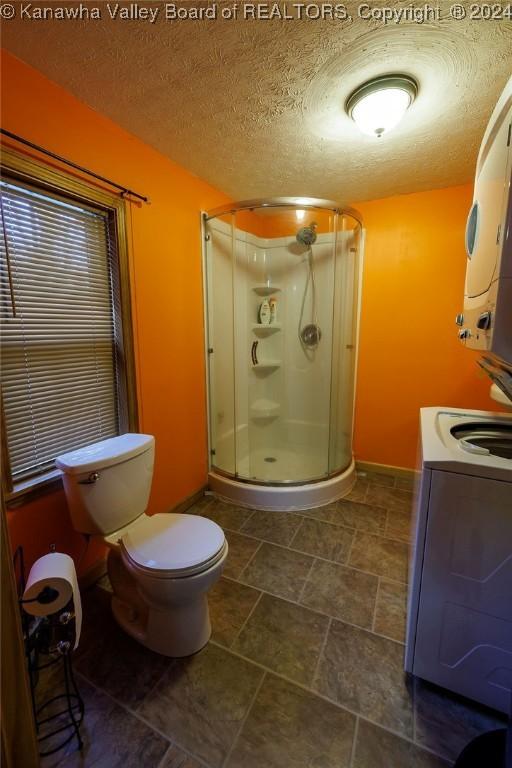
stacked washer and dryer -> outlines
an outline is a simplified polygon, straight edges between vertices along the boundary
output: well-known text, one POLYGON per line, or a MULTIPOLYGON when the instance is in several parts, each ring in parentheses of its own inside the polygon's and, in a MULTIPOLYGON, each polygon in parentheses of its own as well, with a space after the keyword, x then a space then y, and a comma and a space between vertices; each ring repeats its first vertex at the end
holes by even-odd
MULTIPOLYGON (((510 713, 512 689, 512 417, 506 414, 445 408, 421 409, 421 479, 416 493, 405 665, 408 672, 501 711, 510 713)), ((469 215, 466 235, 467 265, 464 310, 456 319, 462 344, 482 351, 481 365, 492 379, 495 399, 512 406, 512 77, 493 112, 483 139, 477 162, 474 202, 469 215)))

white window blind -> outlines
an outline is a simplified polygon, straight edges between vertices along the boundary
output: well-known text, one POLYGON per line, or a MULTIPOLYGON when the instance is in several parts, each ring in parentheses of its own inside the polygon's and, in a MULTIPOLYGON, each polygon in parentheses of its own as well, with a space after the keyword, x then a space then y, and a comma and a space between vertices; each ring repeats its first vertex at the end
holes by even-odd
POLYGON ((5 428, 12 479, 15 483, 51 470, 57 455, 118 434, 118 414, 116 386, 115 322, 112 289, 112 261, 109 243, 109 224, 104 214, 26 187, 16 182, 1 182, 1 229, 0 234, 1 372, 5 428))

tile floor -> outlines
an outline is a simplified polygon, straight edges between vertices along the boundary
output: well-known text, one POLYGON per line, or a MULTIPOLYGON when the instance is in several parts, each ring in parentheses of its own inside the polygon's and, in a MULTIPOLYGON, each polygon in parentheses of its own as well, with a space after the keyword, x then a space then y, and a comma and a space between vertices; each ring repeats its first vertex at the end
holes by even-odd
POLYGON ((403 675, 403 665, 409 525, 412 496, 410 484, 399 478, 369 473, 360 475, 350 496, 335 504, 299 513, 249 511, 206 498, 190 510, 215 520, 225 529, 231 551, 224 574, 209 596, 213 632, 210 644, 193 658, 170 660, 144 649, 119 630, 110 614, 108 584, 105 580, 84 595, 84 630, 74 665, 86 705, 84 753, 74 752, 72 745, 56 757, 44 759, 43 766, 186 768, 435 768, 450 766, 465 744, 477 734, 501 724, 496 714, 403 675))

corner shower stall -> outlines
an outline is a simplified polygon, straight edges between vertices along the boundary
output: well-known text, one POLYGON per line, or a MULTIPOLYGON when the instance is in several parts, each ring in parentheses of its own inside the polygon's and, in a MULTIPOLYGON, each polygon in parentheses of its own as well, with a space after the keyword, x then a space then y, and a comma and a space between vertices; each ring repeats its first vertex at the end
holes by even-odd
POLYGON ((328 503, 350 491, 355 478, 352 448, 352 435, 360 281, 363 241, 360 217, 356 211, 339 207, 333 202, 308 198, 278 198, 241 202, 203 214, 205 321, 206 329, 210 488, 220 497, 237 504, 267 509, 301 509, 328 503))

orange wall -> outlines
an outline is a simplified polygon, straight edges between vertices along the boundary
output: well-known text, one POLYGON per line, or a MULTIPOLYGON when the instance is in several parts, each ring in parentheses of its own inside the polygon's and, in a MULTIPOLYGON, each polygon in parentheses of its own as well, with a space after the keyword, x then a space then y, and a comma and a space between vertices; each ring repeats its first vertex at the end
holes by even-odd
MULTIPOLYGON (((2 52, 2 126, 61 155, 150 197, 152 205, 132 206, 133 220, 132 283, 133 288, 140 423, 140 430, 156 435, 156 465, 149 512, 162 512, 203 486, 206 480, 207 455, 205 413, 201 255, 198 212, 226 203, 228 197, 184 170, 75 98, 32 68, 2 52)), ((30 554, 27 561, 47 552, 50 543, 57 541, 62 549, 71 553, 79 553, 83 542, 72 530, 66 512, 63 492, 57 492, 8 514, 13 545, 23 542, 30 554)))
MULTIPOLYGON (((236 228, 262 238, 294 237, 300 228, 316 223, 318 233, 328 233, 334 230, 334 216, 330 211, 312 210, 306 210, 302 221, 297 220, 295 209, 287 208, 271 208, 264 211, 256 209, 244 210, 236 212, 234 224, 236 228)), ((225 223, 231 225, 231 217, 229 213, 224 219, 225 223)))
POLYGON ((405 467, 415 467, 418 433, 418 411, 421 406, 442 406, 501 410, 488 395, 490 381, 476 365, 478 354, 464 348, 458 340, 454 317, 462 309, 466 261, 464 245, 465 222, 472 199, 472 184, 462 186, 354 204, 362 214, 366 234, 355 423, 355 453, 358 460, 405 467))

